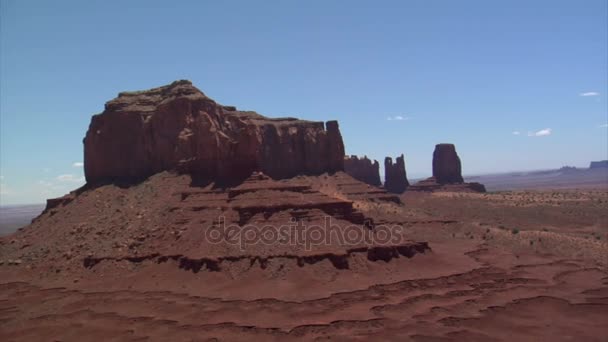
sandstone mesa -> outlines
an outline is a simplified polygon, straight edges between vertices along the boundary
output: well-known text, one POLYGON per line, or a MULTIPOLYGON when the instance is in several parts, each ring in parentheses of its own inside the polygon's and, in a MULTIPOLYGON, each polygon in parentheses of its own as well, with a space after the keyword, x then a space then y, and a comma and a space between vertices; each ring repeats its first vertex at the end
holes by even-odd
POLYGON ((88 183, 95 183, 107 181, 139 181, 161 171, 177 171, 190 174, 197 179, 233 183, 244 180, 254 171, 260 171, 275 179, 288 178, 300 174, 315 175, 327 172, 343 171, 344 165, 344 146, 337 121, 316 122, 287 118, 271 119, 251 111, 240 111, 233 107, 220 105, 193 86, 190 81, 181 80, 168 85, 144 91, 120 93, 118 97, 106 103, 104 112, 93 116, 84 141, 84 158, 85 176, 88 183))

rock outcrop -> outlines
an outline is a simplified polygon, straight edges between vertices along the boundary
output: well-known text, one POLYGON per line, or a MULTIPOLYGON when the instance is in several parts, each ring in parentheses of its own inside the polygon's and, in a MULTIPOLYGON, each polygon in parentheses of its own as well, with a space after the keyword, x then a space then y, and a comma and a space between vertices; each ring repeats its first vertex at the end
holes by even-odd
POLYGON ((464 182, 461 172, 461 162, 459 157, 456 152, 455 146, 452 144, 436 144, 433 156, 433 176, 439 184, 447 184, 460 183, 464 182))
POLYGON ((379 172, 379 165, 378 161, 374 160, 373 162, 365 156, 360 159, 357 156, 353 155, 349 157, 345 157, 344 162, 344 168, 345 172, 354 178, 365 183, 376 186, 381 186, 381 182, 379 172))
POLYGON ((437 144, 433 154, 433 177, 428 178, 418 182, 409 188, 410 191, 420 191, 431 192, 435 191, 458 192, 486 192, 485 185, 478 183, 465 183, 461 171, 461 161, 453 144, 437 144))
POLYGON ((397 157, 394 164, 391 157, 386 157, 384 162, 385 172, 385 181, 384 186, 387 191, 393 193, 402 193, 406 190, 409 185, 406 174, 404 158, 403 153, 401 156, 397 157))
POLYGON ((592 161, 590 164, 589 168, 591 169, 604 168, 608 168, 608 160, 604 160, 600 161, 592 161))
POLYGON ((118 97, 106 103, 104 112, 93 117, 84 140, 84 162, 86 181, 90 183, 113 181, 139 181, 164 170, 177 170, 203 180, 230 181, 246 179, 253 171, 260 171, 276 179, 287 178, 302 174, 312 175, 343 170, 344 156, 344 146, 337 121, 315 122, 289 118, 271 119, 250 111, 239 111, 234 107, 220 105, 208 97, 189 82, 182 80, 169 85, 144 91, 120 93, 118 97))

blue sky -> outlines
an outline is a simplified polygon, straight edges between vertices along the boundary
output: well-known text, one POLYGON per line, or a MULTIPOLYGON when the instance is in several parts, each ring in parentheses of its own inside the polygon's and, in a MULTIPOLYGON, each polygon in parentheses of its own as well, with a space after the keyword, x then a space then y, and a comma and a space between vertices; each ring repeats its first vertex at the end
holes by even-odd
POLYGON ((586 166, 592 160, 608 159, 607 64, 607 4, 606 0, 402 1, 56 1, 2 0, 0 4, 0 204, 35 203, 63 194, 83 184, 82 142, 92 114, 102 112, 104 103, 122 91, 152 88, 179 79, 190 79, 200 89, 219 102, 271 116, 295 116, 312 120, 339 119, 348 154, 367 155, 378 160, 404 153, 409 177, 429 176, 434 145, 443 142, 455 143, 462 160, 464 174, 553 168, 565 165, 586 166))

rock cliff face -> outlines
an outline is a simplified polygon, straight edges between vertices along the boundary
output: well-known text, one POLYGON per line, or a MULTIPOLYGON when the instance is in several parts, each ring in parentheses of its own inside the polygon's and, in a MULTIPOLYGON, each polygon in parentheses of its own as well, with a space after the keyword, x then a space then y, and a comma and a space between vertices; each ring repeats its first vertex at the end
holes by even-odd
POLYGON ((409 185, 406 174, 404 158, 403 153, 401 156, 397 157, 394 165, 391 157, 386 157, 384 162, 385 170, 385 182, 384 186, 387 191, 394 193, 402 193, 406 190, 409 185))
POLYGON ((251 111, 239 111, 234 107, 221 105, 209 98, 189 82, 182 80, 169 85, 144 91, 120 93, 118 97, 106 103, 104 112, 93 117, 84 140, 85 177, 88 183, 108 181, 138 181, 164 170, 175 170, 190 174, 199 179, 230 181, 244 179, 254 171, 260 171, 276 179, 292 177, 299 174, 311 175, 343 170, 344 146, 337 121, 314 122, 288 118, 270 119, 251 111))
POLYGON ((381 186, 381 182, 379 172, 379 165, 378 161, 374 160, 373 162, 365 156, 360 159, 357 156, 353 155, 344 159, 344 168, 345 172, 354 178, 361 181, 371 185, 377 186, 381 186))
POLYGON ((445 184, 460 183, 464 182, 461 172, 461 162, 456 152, 455 146, 452 144, 437 144, 433 154, 433 176, 439 184, 445 184))

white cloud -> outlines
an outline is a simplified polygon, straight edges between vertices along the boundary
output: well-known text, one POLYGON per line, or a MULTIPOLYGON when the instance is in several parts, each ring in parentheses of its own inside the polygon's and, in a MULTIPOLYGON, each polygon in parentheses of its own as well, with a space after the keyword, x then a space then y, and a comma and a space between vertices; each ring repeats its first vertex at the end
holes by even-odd
POLYGON ((513 131, 512 134, 515 135, 520 135, 520 132, 518 131, 513 131))
MULTIPOLYGON (((12 194, 12 193, 4 182, 0 182, 0 195, 8 195, 12 194)), ((3 180, 4 180, 4 176, 0 176, 0 179, 3 180)))
MULTIPOLYGON (((36 183, 38 183, 39 187, 36 187, 37 191, 39 191, 46 196, 58 196, 65 192, 75 185, 70 184, 66 184, 66 182, 72 182, 68 180, 40 180, 36 183)), ((58 177, 66 178, 61 176, 66 176, 68 175, 63 175, 58 177)))
POLYGON ((395 115, 397 116, 388 117, 387 120, 390 121, 402 121, 409 120, 409 117, 405 117, 400 115, 395 115))
POLYGON ((534 132, 528 132, 528 136, 533 137, 539 137, 548 136, 552 134, 552 129, 550 128, 545 128, 547 129, 542 129, 538 131, 534 132))
POLYGON ((580 93, 579 95, 584 97, 597 96, 600 94, 597 92, 583 92, 585 93, 580 93))
POLYGON ((608 123, 604 123, 606 124, 599 125, 598 128, 608 128, 608 123))
POLYGON ((74 167, 83 167, 84 165, 84 163, 82 162, 75 162, 71 165, 74 167))
POLYGON ((82 176, 79 177, 72 174, 62 174, 64 175, 59 175, 56 179, 61 182, 67 182, 80 183, 85 181, 84 177, 82 176))

